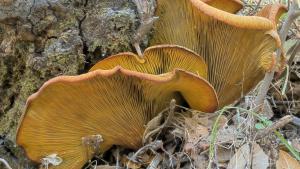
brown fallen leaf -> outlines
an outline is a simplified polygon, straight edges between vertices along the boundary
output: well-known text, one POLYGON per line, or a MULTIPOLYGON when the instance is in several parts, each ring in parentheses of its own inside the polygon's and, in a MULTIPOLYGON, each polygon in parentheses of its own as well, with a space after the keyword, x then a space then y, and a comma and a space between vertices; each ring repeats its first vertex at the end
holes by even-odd
POLYGON ((161 124, 163 120, 163 113, 160 113, 151 120, 147 123, 145 131, 143 137, 143 144, 144 144, 148 143, 152 141, 151 138, 153 135, 157 134, 158 130, 159 131, 161 124))
POLYGON ((197 169, 207 169, 208 164, 209 160, 207 157, 207 155, 206 157, 203 153, 203 155, 200 155, 194 156, 193 161, 194 159, 194 167, 197 169))
POLYGON ((233 148, 227 148, 219 146, 218 146, 216 155, 217 155, 218 164, 219 163, 228 163, 228 162, 232 157, 234 155, 234 151, 233 148))
POLYGON ((140 169, 142 166, 142 164, 138 162, 136 162, 129 160, 128 156, 124 155, 122 155, 120 161, 121 165, 124 166, 128 167, 130 169, 140 169))
POLYGON ((272 109, 272 107, 270 103, 266 98, 264 101, 264 103, 262 107, 262 112, 261 110, 262 114, 260 114, 268 119, 271 119, 274 115, 274 113, 272 109))
MULTIPOLYGON (((200 118, 196 118, 192 117, 193 118, 185 118, 185 131, 186 143, 184 146, 185 153, 186 152, 191 153, 195 147, 199 142, 201 140, 204 138, 208 137, 209 133, 208 128, 202 125, 198 120, 200 118)), ((196 151, 195 153, 197 154, 196 151)))
POLYGON ((97 169, 116 169, 119 167, 115 166, 104 165, 100 165, 95 168, 97 169))
POLYGON ((202 125, 196 120, 198 119, 190 118, 186 118, 185 121, 185 125, 187 134, 188 142, 198 143, 196 142, 202 137, 207 137, 209 134, 208 128, 202 125))
POLYGON ((245 144, 241 147, 240 147, 236 153, 231 159, 228 165, 227 169, 246 169, 250 168, 251 165, 253 169, 267 169, 269 166, 269 158, 263 151, 260 146, 256 143, 252 143, 252 151, 251 153, 250 144, 245 144), (252 165, 251 163, 252 161, 252 165))
POLYGON ((276 163, 276 168, 279 169, 300 169, 300 165, 299 161, 298 161, 289 155, 287 152, 280 150, 279 153, 279 158, 276 163))
POLYGON ((237 138, 236 134, 237 128, 234 126, 229 126, 225 128, 221 128, 218 133, 217 142, 220 143, 231 143, 237 138))

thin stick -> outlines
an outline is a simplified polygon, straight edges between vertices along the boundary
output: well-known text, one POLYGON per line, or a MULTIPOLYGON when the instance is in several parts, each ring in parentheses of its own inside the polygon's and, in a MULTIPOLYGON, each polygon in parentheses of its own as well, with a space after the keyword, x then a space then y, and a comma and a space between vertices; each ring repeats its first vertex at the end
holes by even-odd
POLYGON ((12 169, 8 163, 5 159, 0 158, 0 162, 4 164, 7 169, 12 169))
POLYGON ((300 41, 298 41, 295 45, 293 49, 290 57, 288 61, 288 65, 291 66, 297 53, 300 52, 300 41))
POLYGON ((294 20, 293 24, 298 32, 300 32, 300 29, 298 25, 297 25, 295 21, 294 20))
POLYGON ((129 156, 129 161, 127 163, 127 168, 128 168, 130 161, 135 162, 137 162, 138 156, 143 154, 144 153, 148 150, 150 150, 154 153, 156 153, 157 150, 162 148, 163 146, 163 142, 161 140, 157 140, 155 141, 150 143, 141 148, 130 157, 129 156))
POLYGON ((170 105, 168 109, 169 111, 168 110, 168 115, 166 119, 163 124, 159 126, 155 129, 147 133, 143 138, 144 138, 143 143, 145 143, 148 139, 149 138, 154 135, 160 132, 167 126, 171 123, 171 121, 174 117, 175 110, 176 106, 176 101, 177 100, 173 99, 170 101, 170 105))
POLYGON ((156 155, 148 166, 147 169, 155 169, 160 168, 158 166, 159 164, 162 160, 162 156, 160 154, 156 154, 156 155))
POLYGON ((283 117, 274 123, 270 126, 269 126, 262 130, 257 133, 256 138, 256 139, 260 139, 264 137, 278 129, 283 127, 287 124, 293 121, 293 116, 289 115, 287 115, 283 117))
POLYGON ((259 0, 257 4, 251 14, 253 15, 253 14, 257 12, 258 8, 259 8, 262 1, 263 0, 259 0))

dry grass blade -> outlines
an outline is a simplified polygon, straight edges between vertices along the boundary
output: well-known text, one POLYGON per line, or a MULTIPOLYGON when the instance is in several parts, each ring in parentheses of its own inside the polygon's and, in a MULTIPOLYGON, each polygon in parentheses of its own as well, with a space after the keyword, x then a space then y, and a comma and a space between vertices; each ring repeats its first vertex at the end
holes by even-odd
POLYGON ((0 159, 0 163, 1 163, 8 169, 12 169, 10 166, 7 162, 7 161, 1 158, 0 159))

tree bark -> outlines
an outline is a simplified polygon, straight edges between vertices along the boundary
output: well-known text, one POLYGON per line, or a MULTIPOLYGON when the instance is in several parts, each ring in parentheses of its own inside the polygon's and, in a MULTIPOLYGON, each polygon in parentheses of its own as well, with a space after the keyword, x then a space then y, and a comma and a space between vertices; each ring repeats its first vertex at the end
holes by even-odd
MULTIPOLYGON (((119 52, 132 51, 131 41, 139 22, 137 15, 136 7, 132 1, 128 0, 94 0, 92 1, 84 0, 0 0, 0 157, 7 161, 13 168, 35 168, 36 166, 26 159, 21 147, 15 146, 15 137, 18 123, 20 117, 23 112, 27 97, 37 91, 40 86, 46 81, 51 78, 60 75, 74 75, 86 72, 94 64, 105 57, 119 52)), ((0 164, 0 169, 5 167, 0 164)))

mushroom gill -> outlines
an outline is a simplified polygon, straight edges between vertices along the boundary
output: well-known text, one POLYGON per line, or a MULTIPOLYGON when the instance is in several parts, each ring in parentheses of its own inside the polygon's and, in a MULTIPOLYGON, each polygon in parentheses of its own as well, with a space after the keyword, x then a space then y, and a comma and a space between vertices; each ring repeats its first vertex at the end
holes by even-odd
MULTIPOLYGON (((205 61, 208 66, 208 80, 215 88, 219 98, 220 103, 220 107, 229 104, 248 93, 263 77, 266 71, 268 71, 274 66, 273 52, 280 46, 280 40, 275 29, 276 26, 272 20, 268 19, 273 17, 245 16, 240 16, 224 11, 227 0, 215 0, 215 4, 219 4, 223 2, 223 6, 214 5, 218 8, 207 5, 214 0, 202 2, 201 0, 157 0, 157 5, 156 14, 159 18, 154 25, 154 29, 153 38, 150 42, 151 45, 166 44, 176 44, 191 49, 204 58, 205 61)), ((280 13, 265 9, 264 16, 275 15, 281 14, 280 13)))
POLYGON ((156 45, 158 46, 153 46, 146 49, 143 54, 142 58, 135 54, 130 52, 122 53, 117 54, 100 61, 89 70, 92 71, 99 69, 111 69, 117 66, 120 66, 126 69, 140 72, 145 73, 158 75, 173 71, 175 69, 181 69, 197 74, 197 75, 206 79, 207 77, 207 66, 203 58, 198 55, 192 51, 183 47, 175 45, 156 45))
POLYGON ((141 73, 124 69, 119 67, 109 70, 97 70, 78 76, 61 76, 50 80, 44 84, 38 92, 34 94, 28 99, 25 112, 19 125, 17 136, 17 143, 24 148, 28 157, 32 160, 38 162, 43 158, 54 153, 63 160, 61 164, 57 166, 51 166, 51 168, 62 169, 79 169, 96 153, 102 153, 108 149, 113 145, 119 145, 134 149, 138 148, 141 144, 145 124, 166 107, 171 99, 177 97, 178 93, 194 108, 206 112, 213 112, 218 106, 218 102, 215 91, 212 87, 205 79, 183 70, 175 70, 171 72, 159 75, 154 75, 141 73), (101 136, 104 141, 99 144, 94 144, 99 142, 101 136), (88 139, 88 143, 83 141, 88 139))

